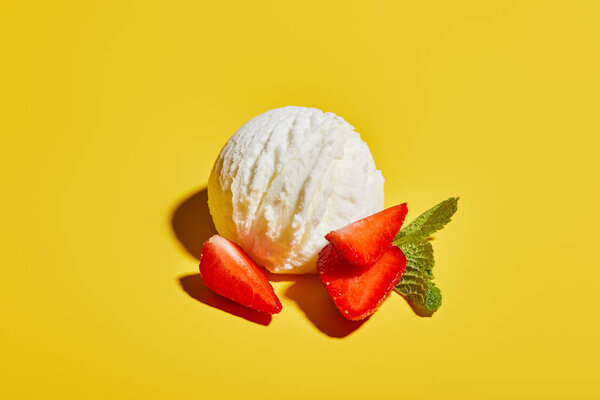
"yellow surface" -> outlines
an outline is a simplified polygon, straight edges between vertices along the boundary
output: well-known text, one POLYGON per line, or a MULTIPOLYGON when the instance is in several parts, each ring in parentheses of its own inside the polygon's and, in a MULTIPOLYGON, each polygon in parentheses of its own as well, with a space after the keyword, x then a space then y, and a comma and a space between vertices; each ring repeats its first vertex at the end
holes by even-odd
POLYGON ((598 216, 599 82, 599 8, 596 1, 432 1, 172 2, 142 1, 7 1, 0 3, 0 164, 1 168, 0 391, 1 399, 374 399, 391 398, 446 399, 598 399, 599 320, 598 216), (437 282, 445 295, 442 309, 431 319, 417 318, 401 297, 393 295, 375 316, 359 327, 341 322, 314 276, 273 283, 285 309, 268 325, 201 288, 196 274, 200 241, 210 233, 203 192, 213 162, 228 137, 248 119, 268 109, 289 104, 317 107, 343 116, 361 131, 386 179, 386 205, 409 201, 409 219, 451 194, 462 196, 456 219, 435 239, 437 282))

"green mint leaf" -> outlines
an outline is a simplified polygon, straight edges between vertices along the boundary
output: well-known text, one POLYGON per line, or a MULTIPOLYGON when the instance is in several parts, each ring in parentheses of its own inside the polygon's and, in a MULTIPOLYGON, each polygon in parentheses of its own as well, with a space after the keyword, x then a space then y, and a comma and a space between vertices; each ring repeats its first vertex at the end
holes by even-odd
POLYGON ((433 248, 430 242, 424 240, 414 243, 406 243, 399 246, 405 255, 407 260, 407 265, 406 270, 400 281, 395 287, 395 291, 404 297, 409 303, 415 312, 421 316, 431 316, 441 305, 441 292, 431 280, 433 277, 432 270, 434 263, 433 252, 433 248))
POLYGON ((424 273, 428 279, 433 279, 432 271, 434 264, 433 247, 429 241, 424 240, 416 243, 406 243, 399 246, 407 260, 407 265, 411 265, 424 273))
POLYGON ((428 311, 435 312, 441 306, 442 300, 442 295, 440 289, 432 282, 430 282, 429 290, 427 299, 426 308, 428 311))
POLYGON ((456 212, 458 199, 457 197, 452 197, 438 204, 422 214, 407 226, 400 230, 393 243, 399 246, 406 243, 417 242, 426 238, 446 225, 451 219, 452 215, 456 212))
POLYGON ((416 314, 422 317, 430 317, 438 310, 441 305, 442 299, 441 291, 437 288, 433 282, 429 281, 429 286, 427 296, 427 301, 423 304, 413 301, 412 301, 410 297, 404 296, 408 303, 416 314))
POLYGON ((414 312, 420 316, 428 317, 432 316, 434 312, 438 310, 441 305, 442 299, 441 291, 432 281, 428 279, 419 272, 409 271, 408 267, 406 272, 399 284, 395 287, 395 291, 406 299, 414 312))

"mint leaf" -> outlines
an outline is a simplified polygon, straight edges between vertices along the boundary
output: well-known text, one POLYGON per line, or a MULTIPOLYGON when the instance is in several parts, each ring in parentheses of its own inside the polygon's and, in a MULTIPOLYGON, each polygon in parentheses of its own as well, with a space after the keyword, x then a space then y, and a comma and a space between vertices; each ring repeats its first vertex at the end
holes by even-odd
POLYGON ((400 281, 395 287, 395 291, 404 297, 409 303, 415 312, 421 316, 431 316, 441 305, 441 292, 431 280, 433 277, 432 270, 434 263, 433 252, 433 248, 430 242, 424 240, 416 243, 406 243, 399 246, 405 255, 407 260, 407 265, 406 270, 400 281))
POLYGON ((422 214, 399 232, 394 240, 394 244, 399 246, 406 243, 417 242, 426 238, 446 225, 451 219, 452 215, 456 212, 458 199, 457 197, 452 197, 438 204, 422 214))
POLYGON ((403 252, 407 260, 407 265, 411 265, 415 268, 423 272, 428 279, 433 279, 432 269, 434 265, 433 247, 429 241, 424 240, 416 243, 406 243, 399 246, 403 252))
POLYGON ((430 282, 428 294, 427 298, 426 307, 428 311, 435 312, 441 305, 442 299, 442 295, 440 289, 432 282, 430 282))
POLYGON ((432 316, 434 312, 438 310, 441 305, 442 297, 440 289, 430 280, 426 278, 423 273, 417 270, 411 269, 410 270, 407 265, 407 269, 402 279, 396 286, 394 290, 405 298, 416 314, 428 317, 432 316))
MULTIPOLYGON (((408 303, 416 314, 422 317, 431 317, 437 310, 441 305, 442 298, 441 291, 437 288, 433 282, 429 281, 427 292, 427 299, 424 304, 417 301, 411 296, 404 296, 408 303)), ((397 293, 399 291, 396 289, 397 293)))

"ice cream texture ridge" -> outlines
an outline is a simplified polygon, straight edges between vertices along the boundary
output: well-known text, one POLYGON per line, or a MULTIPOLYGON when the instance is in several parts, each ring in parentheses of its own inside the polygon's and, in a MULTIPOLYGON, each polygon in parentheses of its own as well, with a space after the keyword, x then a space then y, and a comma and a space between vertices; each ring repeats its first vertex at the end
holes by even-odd
POLYGON ((382 210, 384 205, 383 176, 377 168, 367 145, 351 125, 339 116, 313 108, 289 106, 267 111, 244 124, 229 140, 221 151, 210 174, 208 185, 208 204, 216 228, 220 235, 238 244, 257 263, 275 273, 315 273, 318 253, 327 243, 325 235, 350 223, 382 210))

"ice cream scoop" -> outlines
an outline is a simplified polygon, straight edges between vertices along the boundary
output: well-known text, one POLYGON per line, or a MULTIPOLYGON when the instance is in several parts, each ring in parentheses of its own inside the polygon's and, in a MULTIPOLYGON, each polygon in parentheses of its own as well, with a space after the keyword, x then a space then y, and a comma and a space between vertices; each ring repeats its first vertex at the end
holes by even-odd
POLYGON ((289 106, 268 111, 248 121, 226 143, 214 165, 208 182, 208 204, 217 232, 240 246, 259 264, 276 273, 315 273, 318 253, 326 244, 325 235, 352 222, 382 210, 384 205, 383 176, 376 168, 368 146, 350 124, 337 115, 312 108, 289 106))

